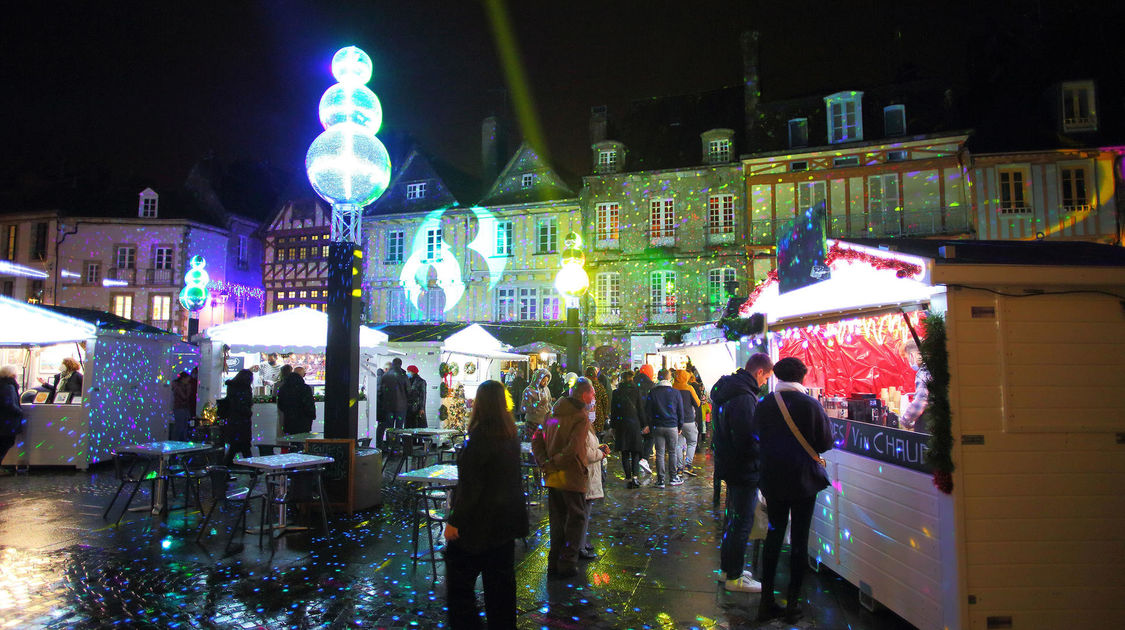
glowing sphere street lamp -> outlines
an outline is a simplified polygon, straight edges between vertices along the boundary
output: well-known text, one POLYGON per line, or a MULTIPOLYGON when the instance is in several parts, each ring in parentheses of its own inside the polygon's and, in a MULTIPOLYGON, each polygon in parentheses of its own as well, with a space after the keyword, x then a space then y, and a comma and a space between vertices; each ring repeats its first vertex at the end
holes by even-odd
POLYGON ((577 233, 571 232, 564 238, 564 248, 561 255, 561 267, 555 278, 555 288, 564 296, 567 316, 566 344, 567 350, 567 369, 576 372, 580 371, 582 334, 579 325, 579 300, 589 289, 589 278, 584 268, 585 256, 582 250, 582 239, 577 233))
POLYGON ((202 256, 196 255, 189 260, 189 269, 184 276, 184 286, 179 293, 178 300, 181 306, 189 312, 188 335, 189 340, 198 333, 199 323, 198 314, 206 305, 210 298, 208 286, 210 280, 209 275, 205 269, 206 261, 202 256))
POLYGON ((328 88, 319 101, 319 118, 324 130, 310 145, 305 164, 310 183, 317 194, 332 205, 328 270, 328 334, 325 355, 325 438, 356 438, 358 430, 358 347, 362 267, 361 226, 363 208, 381 197, 389 184, 391 168, 388 152, 376 135, 382 123, 382 109, 377 96, 365 85, 372 76, 372 60, 363 50, 351 45, 339 50, 332 59, 331 70, 338 83, 328 88))

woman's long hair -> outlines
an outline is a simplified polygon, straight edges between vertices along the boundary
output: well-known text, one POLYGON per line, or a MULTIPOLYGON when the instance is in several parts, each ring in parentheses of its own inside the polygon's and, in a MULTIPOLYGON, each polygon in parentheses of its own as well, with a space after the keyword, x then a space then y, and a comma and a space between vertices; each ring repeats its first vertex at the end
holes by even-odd
POLYGON ((487 380, 478 387, 469 424, 469 432, 471 436, 483 436, 490 439, 510 439, 515 437, 516 429, 511 411, 510 394, 501 382, 494 380, 487 380))

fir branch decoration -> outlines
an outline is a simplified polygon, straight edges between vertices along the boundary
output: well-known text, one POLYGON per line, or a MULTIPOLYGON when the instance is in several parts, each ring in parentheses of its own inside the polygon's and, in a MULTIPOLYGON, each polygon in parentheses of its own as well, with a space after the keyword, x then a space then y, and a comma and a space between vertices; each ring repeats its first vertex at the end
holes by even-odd
POLYGON ((951 410, 949 398, 949 387, 950 379, 946 324, 944 314, 929 311, 924 321, 926 332, 920 348, 923 362, 929 374, 927 384, 929 400, 922 419, 930 429, 931 435, 926 460, 934 467, 933 484, 944 493, 951 494, 953 489, 952 474, 954 467, 951 455, 953 443, 951 428, 951 410))

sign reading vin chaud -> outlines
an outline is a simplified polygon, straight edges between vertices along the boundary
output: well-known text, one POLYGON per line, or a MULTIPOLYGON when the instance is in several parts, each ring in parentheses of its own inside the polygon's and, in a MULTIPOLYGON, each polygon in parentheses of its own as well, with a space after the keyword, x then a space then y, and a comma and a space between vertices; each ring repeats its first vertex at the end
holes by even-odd
POLYGON ((932 468, 925 460, 930 435, 867 423, 851 421, 846 419, 831 418, 834 444, 836 448, 895 465, 926 473, 932 472, 932 468))

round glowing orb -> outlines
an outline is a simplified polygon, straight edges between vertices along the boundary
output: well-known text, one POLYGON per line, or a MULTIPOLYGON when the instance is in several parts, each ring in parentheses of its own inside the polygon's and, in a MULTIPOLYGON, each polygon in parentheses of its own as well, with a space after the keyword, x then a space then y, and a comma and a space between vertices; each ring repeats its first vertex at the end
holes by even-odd
POLYGON ((320 134, 311 144, 306 157, 306 169, 311 185, 318 194, 327 201, 334 204, 366 205, 378 198, 386 189, 389 182, 391 167, 389 155, 381 142, 367 129, 353 122, 345 122, 333 125, 320 134))
POLYGON ((584 269, 579 265, 568 264, 562 267, 556 276, 555 285, 559 292, 570 297, 580 297, 585 294, 589 287, 589 279, 584 269))
POLYGON ((209 275, 205 269, 205 259, 201 256, 195 255, 189 261, 190 268, 184 277, 185 284, 179 295, 179 301, 182 307, 192 312, 197 312, 204 308, 209 298, 209 291, 207 287, 210 280, 209 275))
POLYGON ((349 85, 340 83, 332 86, 322 96, 319 106, 320 121, 325 129, 333 125, 345 122, 353 122, 363 127, 373 134, 378 133, 382 120, 382 111, 380 102, 374 93, 364 85, 349 85))
POLYGON ((354 46, 350 46, 341 49, 334 54, 331 64, 332 75, 341 83, 353 85, 361 85, 367 83, 372 75, 372 61, 366 52, 354 46))

